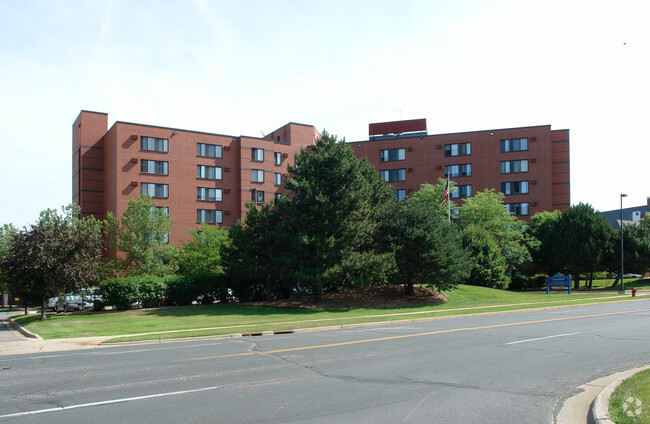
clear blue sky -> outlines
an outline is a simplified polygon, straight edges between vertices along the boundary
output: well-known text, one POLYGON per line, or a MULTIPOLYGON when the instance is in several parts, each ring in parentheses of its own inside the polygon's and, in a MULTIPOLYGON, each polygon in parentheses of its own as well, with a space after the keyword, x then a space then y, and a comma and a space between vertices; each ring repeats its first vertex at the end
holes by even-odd
POLYGON ((20 1, 0 0, 0 225, 9 222, 20 227, 36 221, 40 209, 57 208, 71 201, 71 125, 81 109, 109 113, 109 125, 117 120, 236 135, 259 136, 291 121, 310 124, 351 141, 367 138, 367 123, 399 119, 426 118, 430 134, 547 124, 571 131, 572 203, 585 202, 600 210, 618 209, 620 191, 628 193, 624 206, 644 205, 650 193, 650 68, 650 1, 627 0, 361 1, 20 1))

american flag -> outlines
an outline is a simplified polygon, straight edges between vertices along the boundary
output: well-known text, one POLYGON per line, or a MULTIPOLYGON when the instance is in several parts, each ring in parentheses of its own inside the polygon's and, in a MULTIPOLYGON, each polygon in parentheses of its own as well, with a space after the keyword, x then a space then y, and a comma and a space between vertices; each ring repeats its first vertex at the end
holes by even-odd
POLYGON ((442 202, 441 209, 444 210, 445 210, 447 202, 449 195, 449 175, 447 175, 447 181, 445 191, 442 202))

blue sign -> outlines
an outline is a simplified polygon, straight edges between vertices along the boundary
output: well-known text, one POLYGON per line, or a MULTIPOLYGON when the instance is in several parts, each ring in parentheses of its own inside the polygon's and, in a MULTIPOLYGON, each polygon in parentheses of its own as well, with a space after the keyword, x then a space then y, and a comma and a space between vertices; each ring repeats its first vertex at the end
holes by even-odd
POLYGON ((546 277, 547 287, 547 294, 550 294, 550 286, 567 286, 568 290, 568 294, 571 294, 571 278, 570 274, 564 277, 561 273, 557 273, 552 277, 546 277))

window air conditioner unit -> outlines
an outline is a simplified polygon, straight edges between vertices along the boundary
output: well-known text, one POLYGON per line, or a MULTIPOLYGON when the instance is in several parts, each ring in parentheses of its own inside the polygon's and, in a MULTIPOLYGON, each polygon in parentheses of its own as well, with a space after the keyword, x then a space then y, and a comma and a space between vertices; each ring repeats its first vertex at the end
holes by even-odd
POLYGON ((532 185, 536 185, 537 183, 537 181, 536 180, 532 180, 531 183, 532 185))
POLYGON ((288 153, 282 153, 282 157, 287 158, 288 157, 288 153))
POLYGON ((138 135, 137 134, 133 134, 132 136, 131 134, 131 138, 132 140, 136 140, 138 139, 138 135))
POLYGON ((229 167, 225 167, 227 168, 224 168, 225 173, 226 172, 230 172, 230 168, 229 167))
POLYGON ((407 147, 407 151, 411 152, 413 150, 412 147, 407 147))
POLYGON ((536 163, 536 158, 532 158, 531 161, 531 163, 536 163))
POLYGON ((223 213, 228 216, 229 214, 230 216, 230 210, 229 212, 228 210, 223 213))
POLYGON ((442 166, 441 165, 437 165, 436 168, 437 170, 441 170, 442 168, 442 166))
POLYGON ((131 158, 131 162, 134 163, 138 163, 139 159, 137 158, 131 158))
POLYGON ((413 172, 413 168, 408 168, 408 172, 413 172))
POLYGON ((227 151, 231 150, 230 149, 230 146, 227 145, 222 148, 227 151))
POLYGON ((532 202, 531 205, 532 206, 534 207, 537 206, 537 202, 532 202))
POLYGON ((131 186, 138 186, 139 183, 136 181, 132 181, 131 184, 131 186))
POLYGON ((226 194, 230 194, 230 189, 224 189, 224 193, 226 194))
POLYGON ((442 149, 442 144, 441 146, 440 144, 436 146, 436 149, 442 149))

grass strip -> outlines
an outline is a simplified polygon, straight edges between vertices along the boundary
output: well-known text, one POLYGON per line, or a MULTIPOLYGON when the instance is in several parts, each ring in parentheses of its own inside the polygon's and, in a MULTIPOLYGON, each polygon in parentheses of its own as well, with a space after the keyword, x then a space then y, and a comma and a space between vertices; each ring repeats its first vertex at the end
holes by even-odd
POLYGON ((301 328, 313 328, 423 318, 441 317, 486 312, 494 312, 623 300, 631 297, 614 294, 610 291, 562 293, 514 292, 470 286, 460 286, 455 290, 445 293, 448 299, 445 303, 416 306, 383 308, 336 309, 297 309, 231 304, 199 305, 187 307, 170 307, 140 310, 62 315, 49 315, 49 320, 41 321, 34 315, 15 317, 16 321, 31 331, 47 339, 99 336, 117 336, 110 341, 129 341, 246 333, 289 330, 301 328))
POLYGON ((609 411, 611 420, 618 424, 633 424, 650 423, 650 369, 637 373, 637 374, 623 381, 616 389, 610 398, 610 402, 609 411))

